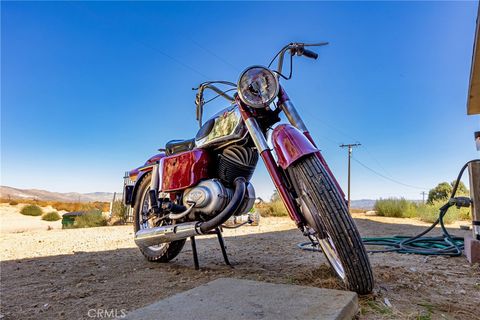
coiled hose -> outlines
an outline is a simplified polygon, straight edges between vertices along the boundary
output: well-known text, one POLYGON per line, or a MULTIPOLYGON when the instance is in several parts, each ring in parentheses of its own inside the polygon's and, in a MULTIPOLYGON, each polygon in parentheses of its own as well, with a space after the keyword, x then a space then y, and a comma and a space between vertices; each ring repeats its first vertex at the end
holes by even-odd
MULTIPOLYGON (((469 161, 463 166, 459 173, 451 194, 449 201, 439 209, 439 215, 436 221, 424 231, 414 236, 401 236, 397 235, 392 237, 364 237, 362 240, 365 246, 384 246, 384 249, 376 250, 366 250, 370 253, 392 252, 413 254, 426 255, 449 256, 460 256, 464 247, 464 241, 463 237, 454 236, 449 233, 445 227, 443 219, 447 213, 449 208, 454 205, 465 205, 465 199, 455 197, 459 184, 461 178, 469 163, 480 160, 478 159, 469 161), (435 228, 439 223, 443 234, 437 237, 425 237, 425 235, 435 228)), ((321 251, 321 249, 310 242, 298 243, 298 247, 304 250, 313 251, 321 251)))

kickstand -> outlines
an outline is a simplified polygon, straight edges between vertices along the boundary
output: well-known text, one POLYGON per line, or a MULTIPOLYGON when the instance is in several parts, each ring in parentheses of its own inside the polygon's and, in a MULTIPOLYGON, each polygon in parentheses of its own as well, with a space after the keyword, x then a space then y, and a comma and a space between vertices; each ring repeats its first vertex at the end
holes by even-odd
POLYGON ((197 251, 196 246, 195 238, 193 235, 190 239, 192 250, 193 258, 194 262, 195 270, 199 270, 199 264, 197 251))
POLYGON ((221 229, 217 227, 214 232, 218 235, 217 236, 222 253, 226 265, 227 265, 233 268, 233 267, 229 261, 225 246, 223 238, 221 231, 221 229))
MULTIPOLYGON (((221 250, 226 266, 227 265, 233 268, 228 258, 224 242, 220 228, 216 228, 215 231, 211 232, 213 234, 214 232, 217 236, 221 250)), ((191 236, 190 239, 192 249, 192 253, 194 262, 195 270, 199 270, 199 263, 197 250, 195 236, 191 236)))

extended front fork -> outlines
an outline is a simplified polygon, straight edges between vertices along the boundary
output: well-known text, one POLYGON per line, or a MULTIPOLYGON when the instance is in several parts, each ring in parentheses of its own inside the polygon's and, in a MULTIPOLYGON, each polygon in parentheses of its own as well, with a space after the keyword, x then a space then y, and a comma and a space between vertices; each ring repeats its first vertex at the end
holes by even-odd
MULTIPOLYGON (((260 155, 261 156, 279 194, 285 205, 288 213, 292 220, 294 220, 298 228, 304 231, 304 227, 305 221, 302 214, 297 206, 290 190, 288 189, 284 172, 277 164, 268 145, 267 140, 258 123, 248 108, 238 99, 239 108, 243 119, 255 145, 260 155)), ((286 92, 285 92, 281 86, 278 98, 278 106, 285 114, 290 123, 304 134, 314 147, 316 146, 309 132, 286 92)), ((344 198, 343 192, 328 166, 321 153, 318 150, 315 154, 333 180, 333 181, 344 198)))

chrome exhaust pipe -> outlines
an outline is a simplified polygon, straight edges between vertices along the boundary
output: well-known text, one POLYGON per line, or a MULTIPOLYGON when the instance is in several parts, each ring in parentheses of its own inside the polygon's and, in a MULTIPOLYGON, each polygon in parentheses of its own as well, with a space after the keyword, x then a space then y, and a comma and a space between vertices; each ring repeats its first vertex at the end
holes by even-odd
POLYGON ((207 233, 210 230, 212 230, 222 224, 232 215, 241 208, 245 194, 246 188, 246 182, 244 178, 237 178, 235 181, 235 191, 231 201, 217 216, 205 222, 187 222, 174 225, 168 225, 145 229, 140 230, 136 232, 134 241, 138 246, 147 247, 184 239, 194 236, 207 233))
POLYGON ((201 234, 197 230, 197 226, 198 222, 189 222, 176 225, 169 225, 163 226, 140 230, 135 234, 135 242, 137 246, 146 247, 188 238, 196 235, 201 234))

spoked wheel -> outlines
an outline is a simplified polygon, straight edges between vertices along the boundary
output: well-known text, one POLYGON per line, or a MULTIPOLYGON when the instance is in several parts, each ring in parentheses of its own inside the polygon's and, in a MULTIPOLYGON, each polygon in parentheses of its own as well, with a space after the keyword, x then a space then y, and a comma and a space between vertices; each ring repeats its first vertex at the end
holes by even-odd
POLYGON ((353 220, 348 212, 345 202, 335 186, 331 178, 315 154, 312 154, 298 161, 287 170, 292 178, 298 197, 300 208, 310 229, 334 271, 343 281, 349 290, 362 294, 370 293, 373 289, 374 280, 369 260, 358 231, 353 220))
MULTIPOLYGON (((134 209, 134 231, 136 231, 164 225, 166 224, 165 220, 159 222, 153 217, 149 215, 150 202, 149 195, 151 177, 151 173, 148 173, 141 183, 138 191, 134 209)), ((158 262, 168 262, 179 254, 183 247, 186 240, 179 240, 168 243, 164 243, 157 245, 145 247, 139 245, 139 248, 142 253, 149 261, 158 262)))

